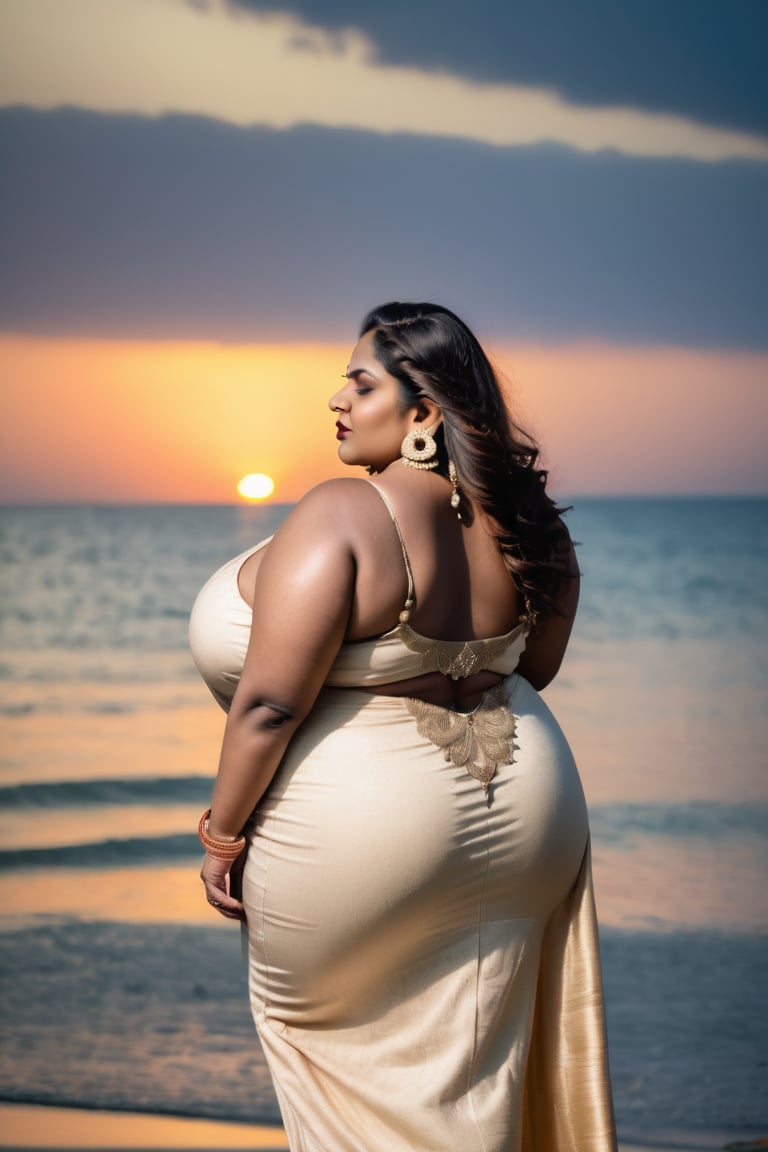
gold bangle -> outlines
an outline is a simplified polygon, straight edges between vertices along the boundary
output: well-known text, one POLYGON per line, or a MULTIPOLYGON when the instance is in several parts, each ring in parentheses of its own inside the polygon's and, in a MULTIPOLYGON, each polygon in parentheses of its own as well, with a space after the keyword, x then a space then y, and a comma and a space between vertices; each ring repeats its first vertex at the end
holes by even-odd
POLYGON ((246 845, 246 838, 242 834, 231 841, 214 837, 208 833, 207 826, 211 813, 210 807, 201 816, 198 827, 198 836, 207 854, 217 859, 228 861, 233 861, 240 856, 246 845))

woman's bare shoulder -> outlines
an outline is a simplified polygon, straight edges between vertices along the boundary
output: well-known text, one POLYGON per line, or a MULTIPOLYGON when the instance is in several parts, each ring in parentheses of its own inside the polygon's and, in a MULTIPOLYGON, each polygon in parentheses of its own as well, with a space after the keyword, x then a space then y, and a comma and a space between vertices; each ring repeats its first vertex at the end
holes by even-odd
POLYGON ((276 538, 294 530, 313 533, 332 530, 334 535, 346 537, 349 527, 366 522, 371 506, 383 503, 371 484, 362 478, 352 477, 344 477, 326 480, 311 488, 294 507, 276 534, 276 538))
POLYGON ((341 503, 352 505, 366 500, 375 499, 374 485, 361 477, 338 477, 322 481, 307 491, 296 506, 297 509, 304 506, 316 508, 325 506, 327 504, 333 507, 341 503))

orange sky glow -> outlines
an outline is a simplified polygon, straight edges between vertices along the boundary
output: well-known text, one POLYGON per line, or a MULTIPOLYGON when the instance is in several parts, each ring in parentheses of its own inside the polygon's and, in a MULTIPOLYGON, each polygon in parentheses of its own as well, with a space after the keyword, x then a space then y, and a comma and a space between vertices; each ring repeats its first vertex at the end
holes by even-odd
MULTIPOLYGON (((293 502, 317 480, 350 473, 337 461, 333 420, 325 405, 348 361, 351 345, 239 345, 32 338, 0 336, 3 421, 0 433, 0 498, 5 502, 127 502, 236 503, 236 484, 245 473, 263 471, 275 479, 274 501, 293 502)), ((768 355, 582 343, 551 347, 511 346, 490 348, 520 422, 540 439, 556 492, 575 494, 767 492, 765 433, 768 423, 768 355)))

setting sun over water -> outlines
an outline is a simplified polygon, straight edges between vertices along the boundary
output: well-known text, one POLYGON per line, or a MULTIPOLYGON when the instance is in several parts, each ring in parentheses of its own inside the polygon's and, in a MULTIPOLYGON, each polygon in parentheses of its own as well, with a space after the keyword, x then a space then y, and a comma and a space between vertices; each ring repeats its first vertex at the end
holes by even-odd
POLYGON ((242 477, 237 486, 238 494, 243 498, 249 500, 260 500, 268 498, 274 492, 275 484, 271 477, 262 473, 252 473, 242 477))
MULTIPOLYGON (((200 342, 46 339, 0 334, 4 418, 0 426, 0 491, 5 502, 230 503, 238 477, 256 468, 273 479, 280 501, 294 502, 321 480, 354 474, 338 458, 334 419, 326 404, 349 357, 349 344, 222 345, 200 342)), ((767 481, 764 428, 768 417, 768 354, 576 345, 545 348, 519 345, 492 349, 519 423, 541 441, 556 492, 569 494, 764 492, 767 481)))

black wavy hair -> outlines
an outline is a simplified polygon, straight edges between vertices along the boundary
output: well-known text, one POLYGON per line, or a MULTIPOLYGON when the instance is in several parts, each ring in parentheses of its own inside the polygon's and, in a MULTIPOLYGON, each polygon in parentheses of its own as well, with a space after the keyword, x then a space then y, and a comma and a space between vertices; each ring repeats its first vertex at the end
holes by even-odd
POLYGON ((419 397, 428 397, 440 407, 444 421, 434 434, 438 445, 439 470, 447 474, 449 458, 453 461, 462 495, 464 516, 478 510, 495 536, 507 567, 533 621, 551 614, 561 583, 571 575, 569 537, 561 518, 563 511, 546 492, 547 471, 538 466, 539 450, 532 437, 512 420, 493 369, 478 340, 460 318, 446 308, 430 303, 390 303, 370 311, 362 323, 360 335, 373 331, 374 352, 386 370, 400 382, 405 406, 418 405, 419 397))

